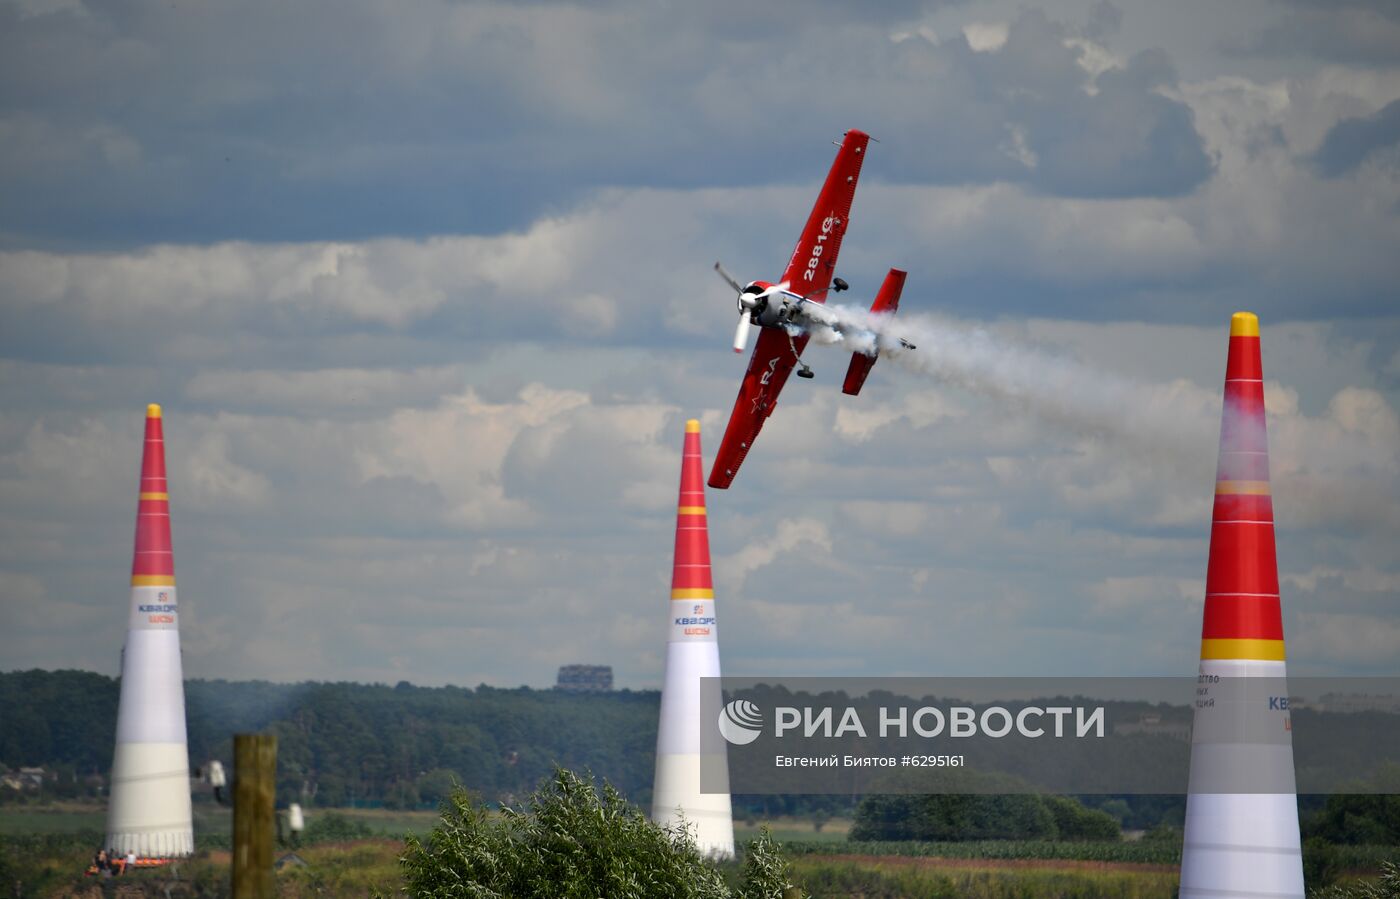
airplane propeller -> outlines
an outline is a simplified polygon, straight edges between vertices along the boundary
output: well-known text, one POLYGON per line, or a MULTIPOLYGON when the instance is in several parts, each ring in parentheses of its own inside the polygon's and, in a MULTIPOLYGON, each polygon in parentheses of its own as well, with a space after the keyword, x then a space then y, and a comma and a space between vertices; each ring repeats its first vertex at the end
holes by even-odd
POLYGON ((739 316, 733 343, 735 353, 742 353, 746 348, 751 327, 753 314, 765 308, 770 295, 785 291, 789 286, 787 282, 773 285, 756 293, 747 293, 748 288, 744 287, 724 268, 720 262, 716 262, 714 268, 718 275, 736 291, 739 316))
POLYGON ((752 324, 749 312, 745 310, 741 310, 739 316, 738 322, 734 336, 733 347, 735 353, 743 353, 747 346, 748 339, 752 324))
POLYGON ((739 316, 734 337, 733 348, 736 353, 742 353, 746 348, 751 325, 751 311, 756 302, 743 292, 744 289, 730 273, 717 261, 714 266, 715 272, 736 291, 739 316))
POLYGON ((724 281, 725 281, 733 288, 736 293, 742 292, 743 288, 731 274, 723 267, 721 263, 717 261, 714 266, 715 270, 724 281))

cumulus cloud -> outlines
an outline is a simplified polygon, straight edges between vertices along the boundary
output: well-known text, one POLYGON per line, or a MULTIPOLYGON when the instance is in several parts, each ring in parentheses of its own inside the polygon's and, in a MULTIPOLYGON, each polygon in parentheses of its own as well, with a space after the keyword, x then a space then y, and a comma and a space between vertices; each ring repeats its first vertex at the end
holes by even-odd
POLYGON ((770 8, 732 11, 657 8, 630 0, 600 5, 427 2, 389 14, 372 4, 310 4, 291 13, 271 2, 195 11, 154 3, 41 15, 0 7, 0 76, 27 89, 0 95, 3 183, 11 200, 0 213, 0 231, 28 242, 73 241, 122 246, 169 241, 360 239, 371 236, 479 233, 517 227, 601 188, 751 184, 792 177, 794 161, 819 167, 826 140, 854 124, 899 147, 898 177, 952 184, 1012 178, 1054 195, 1105 196, 1174 195, 1188 192, 1211 175, 1187 108, 1161 94, 1162 53, 1139 55, 1120 67, 1100 44, 1112 39, 1112 6, 1097 6, 1083 27, 1030 10, 1007 22, 975 23, 944 41, 921 24, 941 3, 882 4, 878 14, 770 8), (783 152, 736 152, 778 110, 807 106, 817 95, 822 112, 783 128, 783 152), (1004 150, 1017 133, 1040 164, 1004 150))
POLYGON ((322 415, 353 412, 360 414, 373 409, 386 410, 430 402, 447 393, 457 392, 465 382, 466 370, 461 364, 428 367, 363 369, 323 368, 308 371, 204 369, 195 372, 184 386, 184 396, 196 402, 241 411, 252 409, 310 413, 322 415))
MULTIPOLYGON (((389 14, 373 5, 208 7, 0 5, 0 296, 0 556, 8 610, 42 602, 51 617, 7 616, 0 653, 12 665, 115 667, 125 606, 142 408, 165 403, 187 666, 193 675, 546 684, 562 662, 611 662, 624 685, 658 684, 682 421, 699 417, 713 454, 746 360, 727 352, 733 298, 708 269, 716 257, 745 278, 774 276, 833 153, 827 141, 852 124, 875 134, 840 272, 866 300, 891 264, 911 272, 900 316, 988 336, 1002 391, 962 378, 923 379, 884 359, 858 399, 837 391, 845 354, 813 346, 814 383, 794 380, 735 486, 708 501, 727 670, 754 673, 1189 673, 1196 664, 1227 316, 1238 307, 1261 313, 1286 621, 1294 671, 1377 671, 1394 621, 1400 319, 1393 312, 1400 191, 1383 126, 1400 77, 1359 57, 1323 67, 1304 57, 1234 57, 1146 25, 1141 5, 1100 3, 1080 19, 977 5, 910 4, 659 8, 621 1, 587 6, 429 2, 389 14), (108 627, 111 652, 94 656, 92 634, 108 627)), ((1298 4, 1262 10, 1256 32, 1316 11, 1298 4)), ((1388 14, 1351 5, 1343 18, 1372 23, 1388 14)), ((1235 15, 1220 10, 1202 18, 1201 35, 1235 15)))
POLYGON ((1300 54, 1348 64, 1393 65, 1400 57, 1400 17, 1394 5, 1383 0, 1345 0, 1341 2, 1325 2, 1321 0, 1284 0, 1280 5, 1287 11, 1280 20, 1264 24, 1254 35, 1226 42, 1226 49, 1237 53, 1271 57, 1284 57, 1300 54))
POLYGON ((1355 666, 1365 666, 1373 670, 1389 673, 1388 665, 1393 664, 1395 647, 1400 644, 1400 626, 1395 621, 1377 616, 1308 613, 1300 616, 1299 629, 1301 633, 1297 640, 1298 650, 1304 657, 1314 656, 1330 660, 1345 659, 1355 666))
POLYGON ((1369 158, 1400 145, 1400 100, 1396 100, 1370 116, 1362 118, 1349 118, 1333 126, 1314 155, 1314 160, 1322 172, 1329 176, 1337 176, 1353 171, 1369 158))
MULTIPOLYGON (((167 406, 176 547, 192 672, 243 677, 252 658, 262 676, 541 683, 572 651, 571 628, 606 633, 594 652, 629 684, 656 683, 682 420, 695 414, 705 422, 706 450, 713 451, 734 384, 677 362, 675 404, 594 391, 565 371, 491 401, 467 388, 408 406, 308 404, 294 416, 275 404, 241 413, 208 414, 167 406), (289 652, 287 633, 317 633, 289 652)), ((1019 657, 1021 673, 1084 673, 1069 663, 1085 638, 1151 626, 1162 645, 1102 657, 1111 669, 1153 674, 1190 669, 1199 622, 1214 448, 1208 440, 1187 477, 1079 432, 951 387, 929 388, 884 362, 858 399, 839 397, 827 384, 794 386, 732 490, 710 496, 712 539, 730 667, 802 672, 819 651, 828 670, 847 673, 926 670, 987 671, 984 655, 1019 657), (858 636, 882 647, 879 660, 852 649, 858 636)), ((140 406, 127 415, 24 412, 33 422, 0 460, 0 490, 19 518, 8 521, 1 563, 118 627, 130 538, 140 406), (62 567, 79 545, 88 564, 62 567)), ((1327 547, 1346 546, 1369 574, 1356 587, 1385 592, 1396 576, 1389 540, 1340 502, 1329 510, 1292 492, 1296 470, 1321 471, 1379 497, 1394 495, 1395 406, 1371 390, 1345 390, 1310 412, 1285 382, 1270 384, 1281 558, 1291 608, 1312 614, 1334 591, 1328 570, 1349 570, 1327 547)), ((1221 344, 1215 329, 1159 330, 1118 327, 1119 366, 1159 351, 1158 365, 1203 341, 1221 344)), ((56 636, 6 646, 16 664, 88 663, 56 636)), ((1060 324, 1063 346, 1100 344, 1101 328, 1060 324)), ((1319 667, 1343 663, 1324 643, 1300 657, 1319 667)), ((1340 615, 1381 615, 1370 607, 1342 606, 1340 615)), ((1289 378, 1286 356, 1273 369, 1289 378)))

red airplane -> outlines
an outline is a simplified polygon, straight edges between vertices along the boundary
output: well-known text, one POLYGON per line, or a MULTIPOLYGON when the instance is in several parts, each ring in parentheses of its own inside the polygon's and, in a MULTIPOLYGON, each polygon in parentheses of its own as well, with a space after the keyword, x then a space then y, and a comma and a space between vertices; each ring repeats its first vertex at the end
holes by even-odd
MULTIPOLYGON (((823 304, 827 292, 847 290, 847 282, 832 275, 847 224, 869 135, 855 129, 846 132, 830 171, 779 283, 754 281, 742 287, 717 261, 715 269, 738 294, 739 320, 733 348, 737 354, 746 349, 750 327, 756 324, 762 328, 708 480, 710 488, 728 489, 768 417, 773 413, 778 396, 795 366, 801 378, 813 378, 813 372, 801 357, 814 328, 827 328, 838 333, 849 332, 823 304)), ((857 396, 878 355, 877 341, 873 336, 862 342, 871 352, 854 351, 843 386, 843 393, 857 396)), ((907 273, 891 268, 870 308, 873 313, 895 313, 907 273)), ((913 350, 914 345, 900 339, 902 347, 913 350)))

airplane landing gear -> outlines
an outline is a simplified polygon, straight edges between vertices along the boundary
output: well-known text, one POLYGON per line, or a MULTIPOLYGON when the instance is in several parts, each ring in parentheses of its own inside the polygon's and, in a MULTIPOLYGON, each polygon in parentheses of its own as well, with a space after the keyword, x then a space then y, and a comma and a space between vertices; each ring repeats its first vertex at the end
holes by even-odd
POLYGON ((797 364, 800 367, 797 373, 800 378, 810 379, 814 377, 814 373, 810 367, 802 360, 796 348, 792 332, 788 332, 789 343, 797 364))

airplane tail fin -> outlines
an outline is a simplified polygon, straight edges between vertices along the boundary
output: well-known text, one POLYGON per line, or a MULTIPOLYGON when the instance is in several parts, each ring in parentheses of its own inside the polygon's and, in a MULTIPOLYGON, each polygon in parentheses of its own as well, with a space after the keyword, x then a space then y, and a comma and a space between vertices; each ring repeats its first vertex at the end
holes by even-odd
MULTIPOLYGON (((871 313, 885 313, 894 314, 897 310, 907 273, 897 269, 890 269, 871 307, 871 313)), ((842 389, 845 394, 854 396, 858 395, 870 371, 877 359, 876 355, 866 355, 860 352, 853 352, 842 389)))

